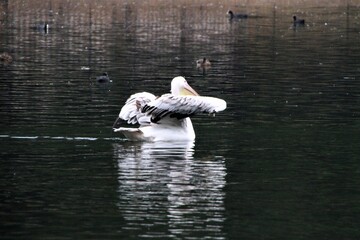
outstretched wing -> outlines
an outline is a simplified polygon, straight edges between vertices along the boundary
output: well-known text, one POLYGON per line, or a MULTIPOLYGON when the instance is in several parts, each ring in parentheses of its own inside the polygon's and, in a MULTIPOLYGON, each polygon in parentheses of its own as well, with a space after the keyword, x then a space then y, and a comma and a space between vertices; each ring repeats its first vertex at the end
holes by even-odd
POLYGON ((146 114, 141 111, 141 108, 152 101, 156 100, 156 96, 150 93, 146 92, 140 92, 142 93, 137 93, 130 96, 127 100, 125 104, 122 108, 119 114, 119 118, 126 121, 127 123, 132 124, 149 124, 150 122, 150 118, 146 114))
POLYGON ((198 96, 175 96, 171 94, 165 94, 160 97, 154 100, 147 103, 141 108, 141 112, 151 117, 151 122, 157 122, 168 115, 171 119, 172 118, 182 119, 200 113, 206 113, 213 114, 217 112, 225 110, 227 105, 225 101, 221 99, 212 97, 198 96))

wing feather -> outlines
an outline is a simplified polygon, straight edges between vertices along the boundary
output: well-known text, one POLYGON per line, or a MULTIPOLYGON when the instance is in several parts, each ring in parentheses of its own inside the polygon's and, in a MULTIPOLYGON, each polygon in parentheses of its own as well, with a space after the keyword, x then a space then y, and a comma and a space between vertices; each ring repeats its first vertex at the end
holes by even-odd
POLYGON ((221 99, 213 97, 197 96, 175 96, 171 94, 165 94, 160 97, 152 101, 147 102, 141 109, 141 112, 147 115, 151 115, 151 122, 157 122, 168 115, 171 117, 180 119, 188 117, 200 113, 206 113, 213 114, 217 112, 222 111, 226 109, 226 102, 221 99))
POLYGON ((119 118, 120 118, 126 121, 127 123, 132 124, 149 124, 150 122, 149 116, 148 116, 141 111, 142 107, 154 100, 156 99, 156 96, 150 93, 146 92, 140 92, 142 93, 137 93, 130 96, 127 100, 125 104, 122 108, 119 114, 119 118))

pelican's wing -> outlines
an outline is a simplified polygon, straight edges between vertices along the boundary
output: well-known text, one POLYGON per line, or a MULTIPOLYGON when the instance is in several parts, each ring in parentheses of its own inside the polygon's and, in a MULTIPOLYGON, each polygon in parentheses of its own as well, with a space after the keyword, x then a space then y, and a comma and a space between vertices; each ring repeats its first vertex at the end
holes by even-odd
POLYGON ((175 96, 171 94, 165 94, 158 98, 153 101, 149 102, 143 107, 142 106, 141 112, 151 116, 151 122, 157 122, 166 116, 170 116, 170 118, 175 118, 180 119, 184 118, 200 113, 207 113, 212 114, 221 111, 225 110, 227 105, 225 101, 221 99, 213 97, 197 96, 175 96))
POLYGON ((155 100, 156 96, 150 93, 146 92, 140 92, 142 93, 137 93, 130 96, 127 100, 125 104, 122 108, 119 114, 119 118, 126 121, 127 123, 132 124, 148 124, 150 123, 150 119, 145 113, 141 112, 141 108, 147 104, 155 100))

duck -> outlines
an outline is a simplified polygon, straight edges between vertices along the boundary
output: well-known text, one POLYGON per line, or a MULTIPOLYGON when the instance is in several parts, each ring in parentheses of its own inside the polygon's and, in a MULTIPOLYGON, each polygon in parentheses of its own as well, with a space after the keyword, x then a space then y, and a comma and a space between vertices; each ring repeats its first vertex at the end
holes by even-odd
POLYGON ((45 22, 46 23, 43 23, 37 24, 35 28, 34 29, 42 33, 43 33, 47 34, 49 31, 50 24, 49 26, 49 24, 45 22))
POLYGON ((229 15, 229 19, 231 20, 236 19, 244 19, 248 18, 248 15, 246 14, 235 14, 230 10, 228 10, 227 14, 229 15))
POLYGON ((108 72, 104 72, 101 76, 96 77, 96 81, 99 83, 104 83, 111 82, 111 81, 107 73, 108 72))
POLYGON ((4 65, 8 65, 12 63, 13 62, 13 58, 8 52, 4 52, 0 54, 0 63, 2 63, 4 65))
POLYGON ((195 141, 195 132, 190 117, 196 114, 206 113, 210 115, 215 115, 215 113, 225 110, 227 105, 225 100, 219 98, 207 96, 200 96, 188 83, 185 78, 180 75, 172 79, 170 93, 166 93, 160 96, 156 96, 148 92, 139 92, 131 95, 126 101, 113 125, 113 131, 122 133, 129 141, 147 141, 151 142, 164 141, 178 142, 179 141, 195 141), (116 128, 121 121, 125 121, 128 124, 132 124, 141 125, 138 127, 122 127, 116 128))
POLYGON ((293 24, 296 25, 304 25, 305 24, 305 20, 303 19, 297 19, 297 17, 295 16, 293 16, 293 24))
POLYGON ((202 68, 210 67, 211 66, 211 62, 208 60, 210 59, 208 59, 204 57, 205 58, 200 59, 196 61, 197 67, 199 68, 203 67, 202 68))

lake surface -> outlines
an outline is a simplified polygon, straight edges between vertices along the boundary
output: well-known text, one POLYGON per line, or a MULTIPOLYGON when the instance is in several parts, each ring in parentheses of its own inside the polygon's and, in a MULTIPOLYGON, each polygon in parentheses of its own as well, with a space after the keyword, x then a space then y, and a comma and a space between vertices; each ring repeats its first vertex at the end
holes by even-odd
POLYGON ((287 1, 274 3, 231 1, 221 4, 216 1, 79 1, 41 0, 25 1, 0 1, 0 53, 11 55, 12 61, 0 63, 0 157, 0 230, 3 239, 310 239, 359 239, 360 235, 360 134, 360 3, 356 1, 334 1, 330 5, 325 1, 287 1), (199 94, 218 97, 227 101, 228 108, 215 116, 194 116, 193 123, 197 137, 195 143, 133 143, 112 132, 112 125, 128 96, 139 91, 148 91, 158 95, 169 92, 171 78, 182 74, 199 94), (228 9, 249 14, 247 20, 229 21, 226 14, 228 9), (197 69, 195 61, 204 57, 209 58, 213 65, 208 69, 197 69), (95 78, 106 71, 113 81, 99 84, 95 78), (292 15, 305 19, 305 26, 292 26, 292 15))

